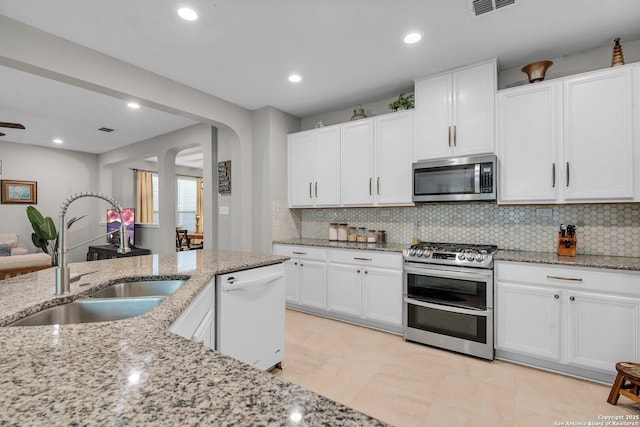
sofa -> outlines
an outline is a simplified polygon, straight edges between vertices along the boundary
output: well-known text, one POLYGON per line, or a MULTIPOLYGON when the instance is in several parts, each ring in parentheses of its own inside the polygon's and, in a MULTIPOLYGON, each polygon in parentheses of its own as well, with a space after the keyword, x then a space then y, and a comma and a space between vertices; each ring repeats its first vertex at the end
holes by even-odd
POLYGON ((16 234, 6 234, 0 234, 0 280, 11 277, 51 267, 51 258, 48 254, 42 253, 29 253, 28 250, 19 246, 19 236, 16 234))

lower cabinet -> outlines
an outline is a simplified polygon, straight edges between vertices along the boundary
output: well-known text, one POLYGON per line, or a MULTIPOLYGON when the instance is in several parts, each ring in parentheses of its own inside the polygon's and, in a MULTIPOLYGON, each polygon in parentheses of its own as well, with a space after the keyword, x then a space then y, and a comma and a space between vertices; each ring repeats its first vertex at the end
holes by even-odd
POLYGON ((527 264, 501 261, 495 263, 496 291, 495 311, 496 315, 496 357, 534 365, 600 381, 611 382, 615 374, 615 363, 622 361, 640 362, 640 274, 624 271, 527 264))
POLYGON ((185 338, 193 340, 209 348, 215 348, 215 333, 216 329, 215 324, 215 286, 213 280, 196 296, 169 328, 169 330, 185 338))
POLYGON ((349 249, 331 249, 314 247, 276 244, 274 248, 274 254, 290 256, 290 260, 285 263, 287 296, 287 306, 294 309, 392 332, 402 333, 402 255, 398 253, 349 249))

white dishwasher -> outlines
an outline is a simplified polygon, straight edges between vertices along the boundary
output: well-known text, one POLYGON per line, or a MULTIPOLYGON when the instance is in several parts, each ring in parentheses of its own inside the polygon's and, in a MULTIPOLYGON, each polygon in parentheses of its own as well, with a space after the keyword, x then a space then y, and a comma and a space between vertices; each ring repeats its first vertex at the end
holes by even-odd
POLYGON ((284 357, 285 305, 285 290, 284 265, 281 263, 273 265, 216 276, 216 349, 222 353, 263 370, 266 370, 276 365, 280 366, 284 357))

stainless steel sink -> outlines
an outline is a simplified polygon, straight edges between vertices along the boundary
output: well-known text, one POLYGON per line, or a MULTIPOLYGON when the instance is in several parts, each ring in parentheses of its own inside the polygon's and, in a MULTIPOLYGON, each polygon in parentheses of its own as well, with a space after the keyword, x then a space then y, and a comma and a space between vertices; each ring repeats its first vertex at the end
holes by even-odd
POLYGON ((141 315, 153 309, 163 301, 165 297, 152 297, 148 298, 129 298, 107 299, 84 299, 46 309, 12 323, 7 326, 32 326, 62 324, 70 324, 109 321, 125 319, 141 315))
POLYGON ((89 296, 93 298, 118 298, 137 297, 160 296, 167 296, 172 294, 186 281, 182 280, 155 280, 153 281, 139 281, 118 283, 96 292, 89 296))

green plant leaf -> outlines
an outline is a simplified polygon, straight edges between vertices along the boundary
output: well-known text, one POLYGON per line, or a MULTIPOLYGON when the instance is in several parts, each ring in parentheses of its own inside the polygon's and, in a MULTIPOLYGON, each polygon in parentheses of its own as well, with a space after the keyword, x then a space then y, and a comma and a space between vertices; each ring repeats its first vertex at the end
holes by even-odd
POLYGON ((45 219, 44 218, 44 217, 36 208, 32 206, 28 206, 26 209, 27 215, 29 220, 32 224, 36 223, 37 224, 43 223, 45 219))

